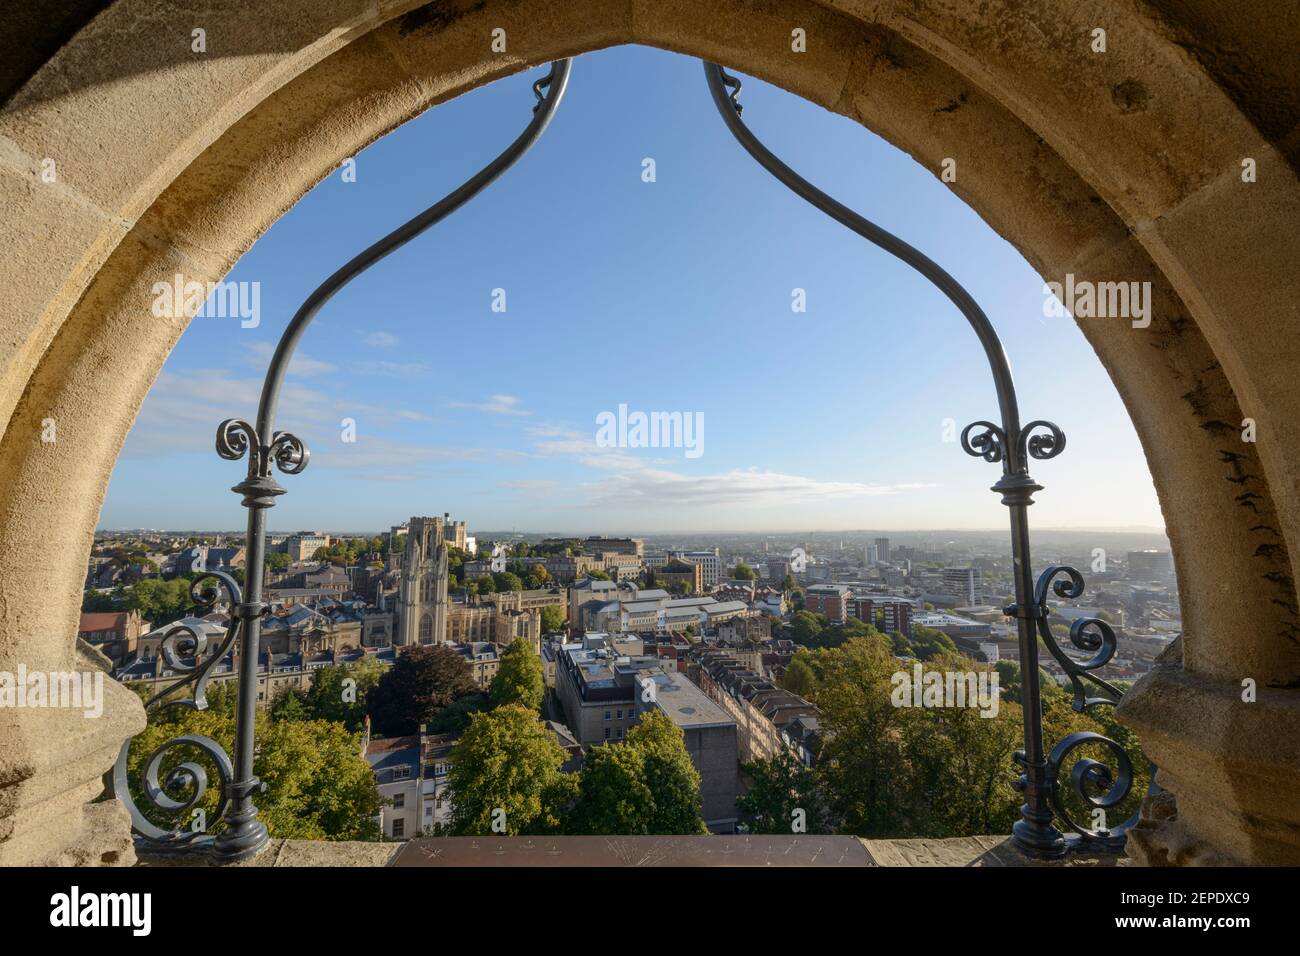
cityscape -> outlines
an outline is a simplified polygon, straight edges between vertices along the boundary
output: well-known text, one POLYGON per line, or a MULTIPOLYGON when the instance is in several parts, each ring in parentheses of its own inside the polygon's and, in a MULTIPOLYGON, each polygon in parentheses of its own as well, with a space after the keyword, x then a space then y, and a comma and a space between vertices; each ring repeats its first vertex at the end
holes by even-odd
POLYGON ((811 941, 814 919, 869 914, 932 949, 1010 929, 1019 946, 1140 929, 1234 930, 1287 925, 1285 874, 1300 865, 1300 454, 1300 189, 1300 2, 1226 5, 1214 0, 599 0, 41 0, 13 0, 0 23, 0 860, 13 928, 189 943, 424 943, 425 912, 546 938, 577 921, 636 935, 680 926, 686 908, 811 941))
MULTIPOLYGON (((366 713, 361 743, 383 804, 374 822, 384 837, 396 840, 454 830, 449 781, 464 720, 492 690, 503 661, 523 648, 542 665, 538 715, 565 753, 566 772, 579 773, 593 748, 629 739, 646 712, 661 712, 679 729, 699 780, 701 821, 713 833, 748 833, 762 812, 751 800, 755 762, 789 758, 812 771, 822 750, 824 723, 796 658, 870 633, 883 637, 901 670, 933 657, 999 673, 1014 692, 1018 656, 1009 553, 996 533, 961 532, 580 536, 481 531, 448 515, 413 518, 369 535, 306 531, 269 534, 257 701, 276 713, 331 680, 321 671, 382 672, 416 649, 442 647, 457 654, 469 679, 461 697, 421 714, 408 733, 385 736, 366 713)), ((100 531, 90 558, 80 636, 112 662, 114 677, 148 697, 178 676, 160 645, 178 624, 219 644, 227 621, 221 609, 193 618, 181 603, 157 605, 160 584, 222 572, 242 582, 246 553, 240 532, 100 531)), ((1104 619, 1118 636, 1118 650, 1099 676, 1124 685, 1144 675, 1182 629, 1173 563, 1164 537, 1150 532, 1040 532, 1035 543, 1042 562, 1090 568, 1087 601, 1053 603, 1051 623, 1067 632, 1076 619, 1104 619)), ((236 678, 238 664, 232 659, 212 671, 213 685, 236 678)), ((1046 655, 1041 667, 1062 688, 1068 678, 1058 662, 1046 655)))

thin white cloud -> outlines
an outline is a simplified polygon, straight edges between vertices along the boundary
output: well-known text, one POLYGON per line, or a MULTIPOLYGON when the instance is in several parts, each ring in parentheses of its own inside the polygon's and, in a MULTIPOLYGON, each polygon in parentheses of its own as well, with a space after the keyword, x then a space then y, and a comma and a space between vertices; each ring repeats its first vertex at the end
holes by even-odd
POLYGON ((383 331, 374 331, 365 337, 363 341, 366 345, 379 348, 390 348, 394 346, 398 343, 398 338, 390 333, 383 331))
POLYGON ((450 402, 451 407, 474 409, 489 414, 512 416, 527 416, 533 413, 522 407, 522 400, 518 397, 506 394, 491 395, 488 401, 480 403, 462 402, 450 402))
POLYGON ((915 483, 904 485, 879 485, 856 482, 830 481, 757 469, 736 469, 721 473, 701 475, 685 475, 662 469, 647 468, 612 475, 586 485, 592 504, 649 507, 664 505, 685 506, 748 504, 773 504, 841 500, 883 496, 926 486, 915 483))
MULTIPOLYGON (((292 376, 307 377, 329 374, 338 370, 334 364, 313 358, 301 352, 295 352, 289 363, 288 374, 292 376)), ((266 369, 275 352, 275 346, 265 340, 247 343, 250 354, 248 363, 255 368, 266 369)))
MULTIPOLYGON (((237 378, 226 370, 202 369, 181 373, 163 372, 146 398, 121 454, 133 458, 162 457, 179 452, 211 451, 217 425, 224 419, 235 417, 253 420, 262 384, 261 378, 237 378)), ((282 389, 276 417, 276 426, 299 435, 310 444, 324 437, 334 443, 342 433, 344 419, 355 420, 359 439, 379 440, 370 429, 430 421, 429 417, 415 410, 356 402, 289 380, 282 389)))

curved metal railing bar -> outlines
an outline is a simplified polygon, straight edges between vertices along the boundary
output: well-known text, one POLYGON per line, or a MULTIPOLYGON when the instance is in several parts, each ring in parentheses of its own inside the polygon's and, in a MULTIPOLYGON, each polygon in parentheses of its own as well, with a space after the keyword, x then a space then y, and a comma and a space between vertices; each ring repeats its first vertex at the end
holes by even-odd
MULTIPOLYGON (((203 653, 207 639, 184 626, 169 629, 162 644, 166 660, 187 674, 149 700, 149 706, 205 708, 204 688, 210 670, 239 642, 239 696, 236 715, 235 759, 232 763, 221 746, 205 736, 185 735, 166 741, 143 761, 142 793, 154 808, 174 815, 195 809, 208 790, 208 775, 201 764, 189 759, 164 772, 164 759, 178 747, 204 753, 217 771, 217 813, 199 829, 181 824, 167 831, 149 820, 131 798, 128 776, 129 740, 109 777, 109 790, 128 807, 137 839, 154 851, 208 854, 221 863, 245 859, 264 847, 270 838, 251 797, 263 787, 254 773, 254 731, 257 701, 260 624, 269 607, 262 601, 262 581, 265 564, 265 512, 285 490, 272 478, 272 468, 294 475, 306 468, 310 455, 304 443, 293 434, 272 430, 279 394, 290 360, 305 330, 327 302, 353 279, 469 202, 514 165, 535 144, 550 123, 567 87, 572 60, 553 61, 547 74, 532 85, 536 100, 531 121, 507 148, 457 188, 355 256, 319 285, 291 318, 275 349, 264 382, 255 423, 229 418, 218 426, 215 445, 219 457, 236 461, 248 455, 247 477, 233 489, 248 509, 245 594, 228 574, 212 573, 230 593, 231 625, 216 652, 195 667, 183 663, 183 653, 203 653), (190 682, 195 689, 190 699, 163 699, 190 682), (218 821, 226 825, 214 838, 203 832, 218 821)), ((210 588, 194 595, 200 605, 215 603, 217 590, 210 588)))
POLYGON ((705 62, 704 71, 712 99, 727 128, 746 151, 774 177, 811 205, 921 273, 957 307, 975 332, 986 354, 998 399, 1001 424, 980 420, 964 428, 960 441, 966 453, 1003 466, 1003 478, 992 488, 1009 508, 1016 600, 1005 612, 1017 618, 1025 747, 1014 756, 1024 772, 1015 785, 1027 798, 1013 832, 1018 847, 1034 856, 1057 857, 1067 852, 1067 840, 1053 824, 1054 817, 1061 819, 1085 843, 1113 848, 1115 839, 1132 821, 1114 830, 1090 830, 1075 823, 1065 811, 1059 775, 1064 759, 1080 746, 1101 745, 1118 755, 1115 775, 1099 762, 1086 758, 1077 762, 1070 779, 1077 794, 1095 808, 1106 809, 1117 805, 1128 795, 1132 781, 1131 761, 1118 743, 1095 733, 1072 734, 1048 755, 1044 751, 1038 645, 1039 627, 1050 652, 1064 665, 1076 691, 1076 710, 1119 699, 1119 690, 1089 672, 1107 662, 1114 650, 1114 636, 1104 622, 1089 619, 1071 630, 1071 641, 1080 648, 1101 652, 1082 665, 1061 652, 1047 624, 1047 588, 1054 575, 1069 573, 1070 583, 1058 581, 1053 589, 1058 596, 1077 597, 1084 590, 1081 576, 1073 568, 1051 567, 1036 586, 1032 572, 1027 513, 1033 494, 1043 489, 1028 474, 1029 459, 1044 460, 1059 456, 1066 444, 1065 434, 1052 422, 1035 419, 1022 427, 1012 374, 1001 341, 986 314, 954 277, 912 245, 826 194, 781 161, 751 132, 741 118, 740 81, 718 65, 705 62), (1096 682, 1109 696, 1093 699, 1083 693, 1081 678, 1096 682), (1098 798, 1089 788, 1107 791, 1098 798))
MULTIPOLYGON (((730 132, 752 157, 788 188, 827 215, 905 263, 925 277, 955 305, 974 330, 986 354, 996 389, 1004 434, 1012 439, 1020 433, 1019 412, 1011 370, 999 337, 987 316, 969 293, 944 269, 912 245, 821 191, 779 159, 750 131, 741 118, 743 108, 737 100, 742 85, 739 79, 726 73, 720 65, 705 63, 704 68, 712 98, 730 132), (726 87, 734 88, 731 94, 726 93, 726 87)), ((1015 470, 1017 455, 1006 455, 1007 468, 1015 470)))
POLYGON ((490 163, 452 192, 364 250, 332 274, 304 301, 287 326, 272 357, 261 395, 257 419, 257 433, 264 436, 272 434, 272 425, 280 388, 290 360, 304 331, 324 305, 354 278, 464 205, 513 166, 539 139, 551 121, 566 89, 571 66, 570 58, 552 62, 550 72, 532 86, 537 99, 532 121, 516 139, 490 163))

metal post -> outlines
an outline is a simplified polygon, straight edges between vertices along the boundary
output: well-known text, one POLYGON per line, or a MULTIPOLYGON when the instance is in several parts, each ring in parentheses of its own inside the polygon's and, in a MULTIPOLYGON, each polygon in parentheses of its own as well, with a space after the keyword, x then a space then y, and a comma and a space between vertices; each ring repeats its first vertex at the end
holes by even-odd
POLYGON ((811 205, 916 270, 947 296, 967 320, 983 347, 991 372, 999 406, 1000 424, 980 420, 964 428, 960 444, 967 453, 1003 465, 1003 476, 993 488, 1009 509, 1016 603, 1005 611, 1017 617, 1025 748, 1014 756, 1022 771, 1016 786, 1026 797, 1012 835, 1020 850, 1035 857, 1052 858, 1062 856, 1072 845, 1053 824, 1058 817, 1077 833, 1079 844, 1114 849, 1136 816, 1114 830, 1089 829, 1072 821, 1064 809, 1059 775, 1065 758, 1076 748, 1096 743, 1110 748, 1117 758, 1119 773, 1113 776, 1100 762, 1084 759, 1070 773, 1076 795, 1095 808, 1115 807, 1128 795, 1132 775, 1128 757, 1116 743, 1095 733, 1070 735, 1045 756, 1038 648, 1039 636, 1065 670, 1075 688, 1075 710, 1118 701, 1119 691, 1089 672, 1106 664, 1115 651, 1115 636, 1106 623, 1092 618, 1075 622, 1070 633, 1075 647, 1098 652, 1088 663, 1077 662, 1060 651, 1048 625, 1047 591, 1050 584, 1058 596, 1077 598, 1083 591, 1082 577, 1072 568, 1050 567, 1034 582, 1027 512, 1041 486, 1028 475, 1029 459, 1045 460, 1058 456, 1065 447, 1065 434, 1053 423, 1036 419, 1022 426, 1010 367, 995 328, 970 294, 948 273, 913 246, 822 192, 775 156, 741 120, 740 81, 717 64, 703 64, 712 99, 727 128, 746 151, 772 175, 811 205), (1105 697, 1089 697, 1082 691, 1082 678, 1104 688, 1105 697), (1052 583, 1054 576, 1066 572, 1071 580, 1052 583), (1088 788, 1105 790, 1100 797, 1088 788))
MULTIPOLYGON (((210 574, 229 595, 231 624, 221 646, 199 666, 183 661, 182 644, 197 658, 204 652, 205 638, 180 625, 165 635, 162 650, 171 666, 188 674, 152 698, 145 707, 178 705, 205 709, 204 689, 211 669, 237 646, 240 679, 234 765, 219 744, 209 738, 187 735, 167 741, 146 760, 144 792, 154 806, 176 815, 194 807, 207 791, 207 772, 193 761, 176 765, 160 784, 157 778, 164 754, 177 747, 196 748, 205 753, 216 767, 222 798, 210 824, 226 823, 215 839, 187 828, 183 820, 169 831, 152 824, 134 803, 128 781, 129 740, 124 745, 105 785, 129 810, 138 844, 154 852, 204 854, 221 863, 243 860, 265 847, 270 835, 258 816, 253 796, 262 786, 254 772, 261 619, 266 608, 262 595, 265 560, 266 512, 285 491, 272 476, 273 467, 288 475, 304 470, 311 456, 302 441, 291 434, 272 430, 279 391, 298 340, 326 302, 357 276, 467 203, 508 170, 536 143, 552 119, 566 89, 572 60, 554 61, 547 75, 532 85, 536 100, 531 120, 517 138, 489 164, 449 194, 358 254, 324 281, 293 315, 279 341, 264 380, 255 426, 238 418, 223 421, 216 432, 217 455, 230 461, 248 456, 247 479, 232 488, 248 510, 246 550, 246 601, 237 583, 225 573, 210 574), (192 698, 163 699, 191 682, 194 686, 192 698)), ((198 589, 202 579, 194 583, 195 600, 209 608, 217 603, 219 588, 198 589)))

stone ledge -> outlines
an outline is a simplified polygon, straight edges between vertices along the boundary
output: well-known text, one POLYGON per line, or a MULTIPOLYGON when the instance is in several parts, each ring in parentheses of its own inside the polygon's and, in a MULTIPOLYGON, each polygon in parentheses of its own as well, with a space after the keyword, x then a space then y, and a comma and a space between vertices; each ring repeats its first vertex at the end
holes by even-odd
MULTIPOLYGON (((1134 862, 1122 856, 1074 853, 1062 860, 1042 861, 1028 858, 1014 848, 1009 837, 988 835, 961 838, 900 840, 857 840, 866 851, 866 858, 847 861, 849 865, 895 867, 1048 866, 1052 867, 1129 866, 1134 862)), ((674 856, 672 844, 691 839, 705 841, 747 840, 743 837, 719 838, 613 837, 609 838, 573 837, 538 838, 519 837, 513 838, 481 838, 485 852, 491 843, 493 858, 474 858, 473 866, 531 866, 555 864, 539 857, 532 862, 516 853, 499 854, 502 847, 522 850, 541 842, 578 851, 579 845, 598 841, 609 846, 611 852, 598 854, 575 852, 567 854, 561 865, 598 866, 682 865, 686 861, 674 856)), ((416 844, 275 840, 256 858, 235 865, 262 867, 375 867, 393 865, 400 851, 416 844)), ((138 853, 140 866, 203 866, 205 862, 138 853)), ((756 836, 747 838, 750 843, 777 846, 816 842, 818 837, 756 836)), ((423 860, 410 865, 455 865, 465 862, 461 853, 452 853, 455 859, 423 860)), ((761 848, 752 856, 752 862, 740 861, 739 865, 769 866, 761 848)), ((479 843, 470 838, 445 838, 449 849, 454 842, 479 843)), ((419 841, 426 846, 437 846, 443 840, 419 841)), ((717 865, 738 865, 719 858, 717 865)), ((826 838, 832 840, 847 840, 852 838, 826 838)))
POLYGON ((893 840, 862 840, 877 865, 884 867, 1006 867, 1039 866, 1060 867, 1107 867, 1132 865, 1132 861, 1122 856, 1079 852, 1057 860, 1041 860, 1028 857, 1016 849, 1010 837, 985 835, 961 838, 893 840))

